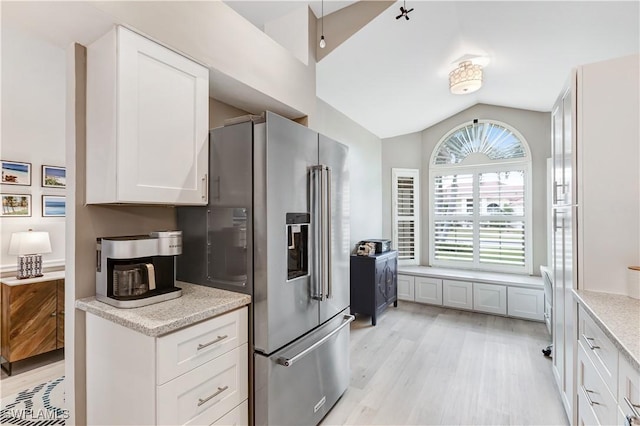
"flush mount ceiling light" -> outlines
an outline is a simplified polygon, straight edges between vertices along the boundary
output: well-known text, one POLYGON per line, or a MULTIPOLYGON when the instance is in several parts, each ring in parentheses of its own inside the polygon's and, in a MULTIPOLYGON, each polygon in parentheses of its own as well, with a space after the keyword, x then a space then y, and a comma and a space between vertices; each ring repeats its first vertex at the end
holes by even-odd
POLYGON ((474 92, 481 88, 482 84, 483 72, 481 64, 475 64, 471 61, 467 60, 459 63, 457 68, 449 73, 449 84, 451 93, 456 94, 466 94, 474 92))
POLYGON ((321 5, 321 36, 319 44, 319 47, 323 49, 326 47, 326 42, 324 36, 323 17, 324 17, 323 6, 324 0, 322 0, 321 5))

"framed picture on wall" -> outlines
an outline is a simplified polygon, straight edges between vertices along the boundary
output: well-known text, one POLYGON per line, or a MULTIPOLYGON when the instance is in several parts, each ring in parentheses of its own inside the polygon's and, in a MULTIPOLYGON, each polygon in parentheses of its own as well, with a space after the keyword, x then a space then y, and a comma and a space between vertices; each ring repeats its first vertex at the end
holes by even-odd
POLYGON ((1 169, 2 175, 0 183, 8 185, 14 185, 31 186, 31 164, 29 163, 10 161, 0 160, 1 164, 1 169))
POLYGON ((62 167, 43 165, 42 168, 42 187, 59 188, 66 188, 66 168, 62 167))
POLYGON ((31 217, 31 195, 25 194, 0 194, 2 205, 1 217, 31 217))
POLYGON ((66 214, 66 197, 64 196, 42 195, 42 217, 64 217, 66 214))

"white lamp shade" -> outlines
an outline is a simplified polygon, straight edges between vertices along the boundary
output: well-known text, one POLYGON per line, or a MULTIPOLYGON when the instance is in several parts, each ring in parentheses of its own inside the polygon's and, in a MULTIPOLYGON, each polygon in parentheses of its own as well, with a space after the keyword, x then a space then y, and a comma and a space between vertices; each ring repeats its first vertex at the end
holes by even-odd
POLYGON ((48 232, 40 232, 28 231, 26 232, 17 232, 12 234, 9 246, 8 254, 15 255, 36 254, 49 253, 52 251, 48 232))

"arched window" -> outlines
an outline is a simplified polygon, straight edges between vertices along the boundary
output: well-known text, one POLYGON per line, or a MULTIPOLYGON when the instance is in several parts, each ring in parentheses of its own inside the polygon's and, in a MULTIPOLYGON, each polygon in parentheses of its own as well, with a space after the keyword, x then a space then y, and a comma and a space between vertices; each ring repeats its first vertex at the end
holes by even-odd
POLYGON ((531 157, 529 148, 524 138, 516 130, 505 124, 491 120, 474 120, 453 129, 443 137, 434 149, 430 162, 430 216, 429 225, 430 265, 510 272, 531 273, 531 186, 530 181, 531 157))

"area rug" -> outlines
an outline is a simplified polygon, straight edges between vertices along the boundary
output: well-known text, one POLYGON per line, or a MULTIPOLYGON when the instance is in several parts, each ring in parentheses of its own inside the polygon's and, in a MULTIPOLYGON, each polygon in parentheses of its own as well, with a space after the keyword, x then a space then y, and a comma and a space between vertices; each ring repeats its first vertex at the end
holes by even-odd
POLYGON ((65 421, 69 416, 68 411, 65 407, 64 376, 57 379, 46 382, 20 392, 18 394, 10 395, 2 399, 0 407, 0 424, 5 425, 34 426, 65 425, 65 421))

